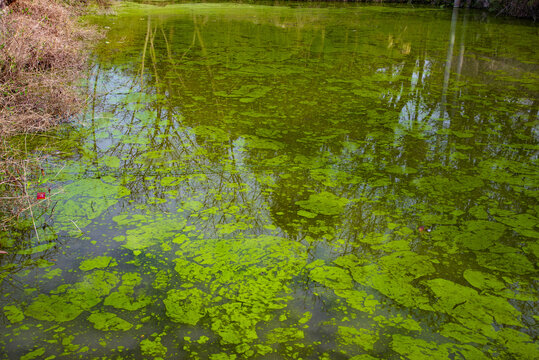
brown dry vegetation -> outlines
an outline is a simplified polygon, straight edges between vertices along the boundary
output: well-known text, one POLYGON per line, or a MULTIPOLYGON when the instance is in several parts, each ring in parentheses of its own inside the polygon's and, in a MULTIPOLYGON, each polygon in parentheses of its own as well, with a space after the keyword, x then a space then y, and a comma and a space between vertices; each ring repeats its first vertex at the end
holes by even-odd
MULTIPOLYGON (((75 16, 82 7, 53 0, 15 0, 0 12, 0 229, 23 213, 29 212, 33 219, 32 208, 38 203, 35 194, 29 195, 27 189, 28 182, 38 178, 41 174, 38 158, 29 156, 25 153, 18 153, 9 147, 6 139, 12 135, 46 130, 76 114, 85 103, 75 84, 83 72, 86 58, 85 48, 88 41, 98 36, 97 31, 80 25, 75 16)), ((80 1, 75 5, 84 5, 87 1, 80 1)))
MULTIPOLYGON (((39 177, 41 173, 41 169, 39 165, 39 161, 37 157, 27 157, 12 150, 9 151, 5 140, 0 146, 0 231, 11 225, 13 220, 18 219, 22 214, 36 206, 38 202, 35 194, 31 197, 28 192, 28 182, 39 177)), ((31 216, 33 219, 33 210, 31 216)))
POLYGON ((80 109, 82 103, 76 88, 73 84, 79 76, 85 62, 84 45, 86 39, 96 36, 96 32, 79 26, 70 8, 58 2, 49 0, 17 0, 4 10, 4 14, 0 16, 0 136, 6 136, 18 132, 30 132, 42 130, 68 118, 80 109))

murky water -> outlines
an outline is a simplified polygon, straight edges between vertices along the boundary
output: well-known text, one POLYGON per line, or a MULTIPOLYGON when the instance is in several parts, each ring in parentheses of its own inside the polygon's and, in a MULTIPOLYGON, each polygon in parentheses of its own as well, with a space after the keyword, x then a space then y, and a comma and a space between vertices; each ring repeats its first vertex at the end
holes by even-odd
POLYGON ((202 4, 160 9, 131 9, 128 15, 95 18, 96 23, 111 29, 95 51, 86 89, 96 96, 80 125, 70 126, 35 146, 50 152, 45 174, 34 190, 52 188, 49 205, 36 210, 40 238, 28 231, 1 234, 0 241, 11 254, 0 257, 1 352, 4 358, 39 359, 67 358, 136 359, 325 359, 538 359, 537 272, 539 254, 538 191, 539 32, 536 24, 485 17, 482 13, 433 9, 349 6, 314 8, 202 4))

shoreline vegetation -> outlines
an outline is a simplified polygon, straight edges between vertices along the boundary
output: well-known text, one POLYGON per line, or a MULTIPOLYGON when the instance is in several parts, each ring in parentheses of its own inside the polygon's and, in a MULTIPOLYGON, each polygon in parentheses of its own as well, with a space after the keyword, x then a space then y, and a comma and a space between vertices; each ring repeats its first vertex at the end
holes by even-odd
POLYGON ((40 203, 35 194, 29 194, 28 184, 44 175, 39 158, 11 147, 8 139, 15 135, 35 133, 49 130, 63 121, 67 121, 83 108, 85 101, 82 93, 76 83, 81 79, 85 69, 89 41, 99 38, 100 32, 79 22, 77 16, 83 13, 87 1, 81 0, 68 2, 59 0, 0 0, 0 229, 9 227, 24 214, 28 214, 33 219, 32 208, 40 203))
MULTIPOLYGON (((85 100, 76 82, 82 78, 86 64, 88 44, 101 35, 99 30, 81 24, 77 17, 87 12, 90 5, 99 7, 97 12, 106 12, 119 5, 121 1, 100 0, 0 0, 0 229, 5 228, 24 213, 31 213, 33 206, 40 202, 35 196, 28 193, 28 184, 44 175, 40 165, 40 159, 23 152, 17 152, 9 146, 8 138, 17 134, 26 134, 47 131, 62 122, 68 121, 83 109, 85 100)), ((357 3, 425 5, 470 7, 487 9, 495 14, 536 19, 539 8, 539 0, 372 0, 368 1, 358 0, 357 3)), ((173 1, 141 1, 150 4, 173 3, 173 1)), ((293 1, 274 1, 276 5, 290 3, 293 1)))

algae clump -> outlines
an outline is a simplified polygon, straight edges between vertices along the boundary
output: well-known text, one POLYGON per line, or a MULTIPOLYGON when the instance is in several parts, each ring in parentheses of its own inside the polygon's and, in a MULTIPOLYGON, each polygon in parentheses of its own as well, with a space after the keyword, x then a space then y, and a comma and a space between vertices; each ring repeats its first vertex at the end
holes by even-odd
POLYGON ((198 322, 206 313, 205 308, 207 301, 207 295, 199 289, 191 288, 190 289, 182 290, 173 289, 167 292, 167 298, 163 302, 166 308, 166 313, 173 321, 192 325, 196 325, 198 322))
POLYGON ((95 328, 99 330, 106 331, 126 331, 130 329, 133 325, 130 323, 119 317, 115 314, 107 312, 101 312, 92 314, 88 318, 88 320, 93 323, 95 328))
POLYGON ((94 258, 85 260, 81 262, 79 268, 84 271, 87 271, 100 268, 104 268, 113 267, 118 265, 117 261, 113 258, 109 256, 99 256, 94 258))
POLYGON ((118 283, 118 279, 114 274, 99 270, 96 271, 86 276, 83 281, 72 285, 58 287, 56 292, 59 293, 49 295, 41 294, 26 308, 25 314, 39 320, 66 322, 74 319, 84 311, 88 310, 100 302, 103 296, 107 295, 118 283))
POLYGON ((339 215, 344 211, 344 207, 348 204, 349 200, 348 199, 339 197, 327 191, 323 191, 323 192, 312 194, 309 196, 308 200, 297 201, 296 204, 311 213, 319 214, 324 215, 339 215))

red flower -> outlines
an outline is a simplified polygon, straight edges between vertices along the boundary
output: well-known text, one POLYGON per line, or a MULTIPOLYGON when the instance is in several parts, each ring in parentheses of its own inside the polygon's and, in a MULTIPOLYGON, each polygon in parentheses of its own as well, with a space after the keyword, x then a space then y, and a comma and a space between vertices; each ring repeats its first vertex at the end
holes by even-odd
POLYGON ((38 200, 43 199, 47 198, 46 197, 46 193, 44 192, 38 192, 37 194, 37 198, 38 200))

